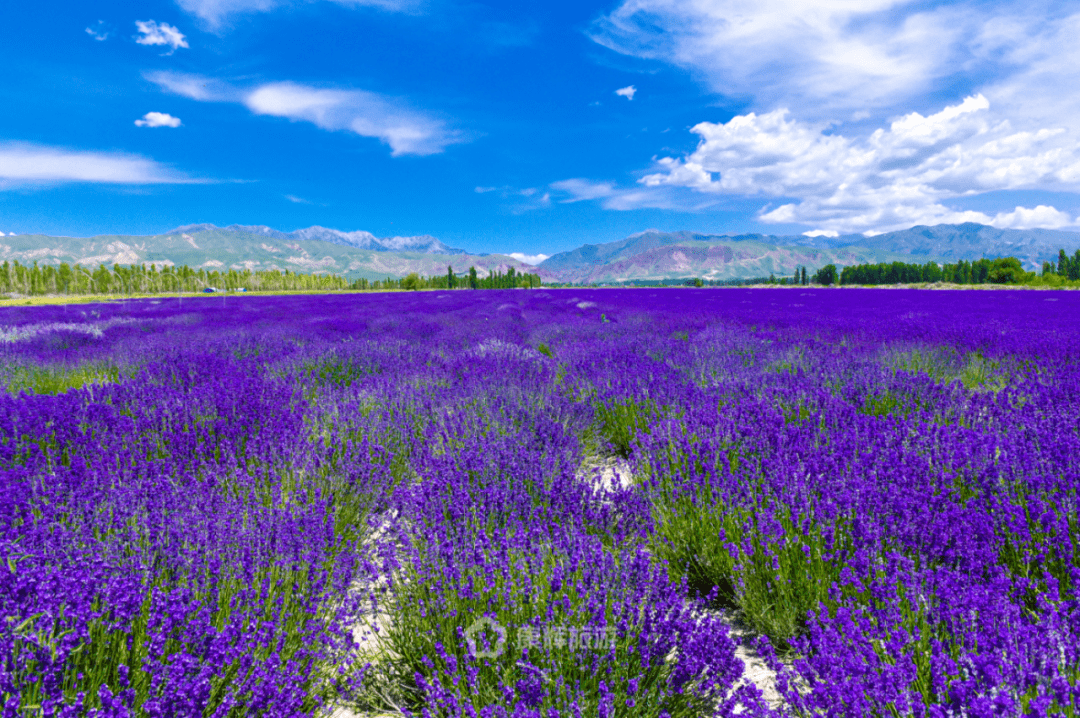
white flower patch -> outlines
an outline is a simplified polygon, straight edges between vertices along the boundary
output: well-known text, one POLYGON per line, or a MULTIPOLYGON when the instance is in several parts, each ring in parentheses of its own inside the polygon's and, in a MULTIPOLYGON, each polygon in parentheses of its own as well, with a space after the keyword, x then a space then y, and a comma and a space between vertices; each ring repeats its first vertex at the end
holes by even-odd
POLYGON ((471 356, 482 357, 495 356, 525 361, 540 358, 539 352, 529 348, 495 339, 486 339, 470 352, 471 356))
POLYGON ((126 319, 118 318, 96 323, 57 322, 51 322, 13 327, 0 327, 0 343, 12 343, 32 338, 41 334, 59 331, 67 331, 87 334, 96 339, 102 338, 106 329, 119 324, 134 323, 135 319, 126 319))

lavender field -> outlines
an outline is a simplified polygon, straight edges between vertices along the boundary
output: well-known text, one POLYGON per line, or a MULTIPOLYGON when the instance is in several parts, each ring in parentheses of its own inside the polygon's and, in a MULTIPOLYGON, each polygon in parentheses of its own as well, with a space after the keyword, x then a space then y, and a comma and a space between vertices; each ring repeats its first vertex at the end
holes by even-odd
POLYGON ((966 716, 1080 715, 1080 295, 1066 292, 669 289, 447 292, 143 301, 0 309, 0 527, 0 688, 4 716, 328 716, 336 710, 429 717, 966 716), (748 680, 737 652, 759 656, 776 672, 774 686, 748 680))

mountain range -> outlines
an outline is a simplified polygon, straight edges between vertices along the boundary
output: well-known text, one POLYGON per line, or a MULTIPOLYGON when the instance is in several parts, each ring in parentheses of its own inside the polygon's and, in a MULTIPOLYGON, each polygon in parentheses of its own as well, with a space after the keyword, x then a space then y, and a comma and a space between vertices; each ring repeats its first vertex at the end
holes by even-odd
POLYGON ((869 237, 860 234, 829 236, 740 234, 722 235, 647 230, 613 242, 586 245, 551 256, 535 267, 505 254, 482 254, 451 247, 430 235, 380 238, 366 231, 347 232, 316 226, 285 233, 266 226, 192 224, 151 236, 102 235, 88 238, 12 235, 0 237, 0 261, 83 264, 135 264, 182 265, 212 269, 282 270, 335 273, 350 279, 400 277, 412 272, 429 276, 446 273, 448 265, 460 275, 475 265, 480 276, 514 267, 515 271, 538 273, 545 282, 606 283, 698 277, 717 280, 792 275, 798 265, 813 270, 830 263, 840 266, 876 262, 951 262, 1001 256, 1017 256, 1028 269, 1037 269, 1045 261, 1055 261, 1061 248, 1071 255, 1080 247, 1079 233, 1044 229, 1014 230, 971 224, 921 226, 869 237))
MULTIPOLYGON (((79 264, 89 267, 101 264, 177 266, 211 269, 289 270, 294 272, 333 273, 352 280, 398 278, 413 272, 428 276, 446 274, 448 265, 459 275, 475 266, 480 276, 514 267, 517 272, 537 271, 533 267, 507 255, 471 253, 450 247, 431 236, 378 238, 367 232, 348 232, 316 227, 286 233, 262 226, 233 226, 221 228, 207 223, 179 227, 163 234, 147 236, 109 235, 81 238, 25 234, 3 236, 0 240, 0 261, 79 264)), ((552 274, 540 273, 549 282, 555 278, 552 274)))
MULTIPOLYGON (((366 231, 345 232, 315 225, 311 227, 286 233, 263 225, 234 225, 220 229, 220 231, 254 235, 273 239, 297 241, 308 241, 315 240, 381 252, 414 252, 430 254, 469 254, 466 250, 449 247, 436 238, 429 235, 380 238, 366 231)), ((213 224, 197 224, 179 227, 167 233, 189 233, 218 230, 213 224)))
POLYGON ((538 267, 566 281, 577 283, 606 283, 698 277, 717 280, 792 275, 798 265, 812 270, 830 263, 841 265, 900 261, 910 263, 970 261, 984 257, 1015 256, 1030 270, 1038 269, 1044 261, 1056 261, 1061 248, 1071 254, 1080 247, 1080 233, 1041 229, 1023 230, 999 229, 975 223, 953 225, 919 226, 869 237, 859 234, 828 236, 740 234, 720 235, 648 230, 614 242, 587 245, 551 256, 538 267))

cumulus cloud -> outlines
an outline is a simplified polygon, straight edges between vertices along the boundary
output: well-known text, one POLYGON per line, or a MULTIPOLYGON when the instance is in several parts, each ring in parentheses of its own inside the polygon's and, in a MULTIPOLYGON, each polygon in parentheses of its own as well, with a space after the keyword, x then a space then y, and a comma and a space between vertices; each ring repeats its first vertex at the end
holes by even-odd
POLYGON ((148 158, 125 153, 82 151, 18 142, 0 143, 0 187, 31 184, 75 182, 134 184, 186 183, 195 181, 148 158))
POLYGON ((535 266, 541 263, 549 257, 549 255, 541 254, 537 254, 531 255, 518 252, 512 252, 507 255, 523 263, 535 266))
MULTIPOLYGON (((980 39, 994 19, 1008 14, 1009 1, 985 12, 975 3, 930 5, 897 0, 625 0, 613 12, 598 19, 588 31, 593 40, 619 53, 664 61, 689 69, 721 94, 749 99, 754 109, 799 108, 807 117, 812 110, 824 116, 876 108, 911 107, 911 99, 923 97, 960 71, 970 71, 974 66, 998 68, 1001 64, 995 54, 981 50, 980 39)), ((1031 16, 1030 10, 1016 2, 1015 14, 1031 16)))
MULTIPOLYGON (((218 28, 226 24, 235 16, 251 13, 272 11, 281 7, 311 2, 315 0, 177 0, 177 4, 185 11, 199 18, 212 28, 218 28)), ((422 0, 329 0, 336 4, 348 7, 368 7, 395 12, 415 12, 420 8, 422 0)))
POLYGON ((822 236, 834 238, 839 236, 839 232, 832 230, 823 230, 819 229, 817 230, 808 231, 801 233, 805 236, 813 238, 822 236))
POLYGON ((615 94, 626 98, 632 101, 637 91, 634 85, 630 85, 616 90, 615 94))
POLYGON ((943 204, 949 200, 995 190, 1035 189, 1069 191, 1080 189, 1080 145, 1076 136, 1062 129, 1020 130, 989 114, 990 103, 981 93, 931 115, 910 113, 862 138, 827 132, 829 125, 792 120, 786 110, 736 116, 726 123, 700 123, 691 129, 701 138, 695 151, 681 158, 664 157, 657 161, 657 170, 639 180, 646 187, 685 187, 702 193, 759 196, 797 201, 767 206, 758 217, 764 222, 809 224, 822 229, 842 232, 893 229, 919 224, 943 222, 1029 223, 1037 216, 1062 227, 1062 215, 1051 208, 1017 211, 992 217, 980 212, 955 210, 943 204))
POLYGON ((410 155, 428 155, 442 152, 448 145, 465 141, 461 133, 448 128, 443 120, 410 108, 400 100, 361 90, 320 88, 289 82, 266 83, 249 89, 242 89, 216 79, 176 72, 146 73, 146 78, 168 92, 201 101, 240 102, 255 114, 281 117, 296 121, 305 121, 329 131, 348 131, 362 136, 376 138, 389 146, 393 156, 410 155))
POLYGON ((160 127, 166 127, 175 128, 181 126, 181 120, 166 113, 154 112, 147 112, 141 119, 135 120, 134 125, 141 127, 149 127, 153 128, 160 127))
POLYGON ((1013 228, 1017 229, 1044 228, 1056 229, 1075 226, 1078 222, 1068 214, 1051 206, 1039 205, 1032 209, 1017 206, 1013 212, 1007 213, 999 213, 986 223, 999 228, 1013 228))
POLYGON ((101 41, 106 41, 110 34, 110 29, 104 21, 100 20, 92 26, 85 28, 85 32, 91 36, 94 40, 101 41))
POLYGON ((179 32, 178 28, 171 26, 166 23, 158 23, 152 20, 134 22, 141 36, 135 40, 139 44, 155 46, 166 45, 170 47, 169 54, 180 48, 185 48, 189 47, 184 35, 179 32))
POLYGON ((1009 190, 1080 191, 1080 94, 1061 90, 1080 85, 1080 12, 1070 4, 1051 4, 1036 13, 1018 0, 974 0, 962 3, 917 3, 905 0, 621 0, 616 9, 594 21, 587 34, 612 51, 680 66, 713 90, 746 108, 726 123, 702 122, 692 129, 701 137, 697 150, 680 158, 664 157, 644 177, 639 195, 618 188, 599 200, 606 205, 653 206, 678 195, 649 195, 676 188, 709 196, 767 198, 758 218, 766 222, 803 223, 817 230, 877 232, 918 223, 977 221, 998 226, 1076 226, 1076 219, 1047 204, 988 212, 964 211, 962 199, 987 192, 1009 190))

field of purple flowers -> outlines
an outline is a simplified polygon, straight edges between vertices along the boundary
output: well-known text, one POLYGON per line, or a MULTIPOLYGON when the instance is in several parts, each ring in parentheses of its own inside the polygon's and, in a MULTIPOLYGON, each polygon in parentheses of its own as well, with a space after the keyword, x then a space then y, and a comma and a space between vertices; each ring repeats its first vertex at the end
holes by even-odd
POLYGON ((950 716, 1080 716, 1080 295, 1061 292, 669 289, 454 292, 154 301, 0 309, 0 605, 0 696, 7 716, 325 716, 335 707, 445 718, 675 718, 711 715, 950 716), (738 642, 755 649, 776 671, 777 702, 743 679, 738 642), (629 481, 597 481, 595 468, 618 457, 629 481))

